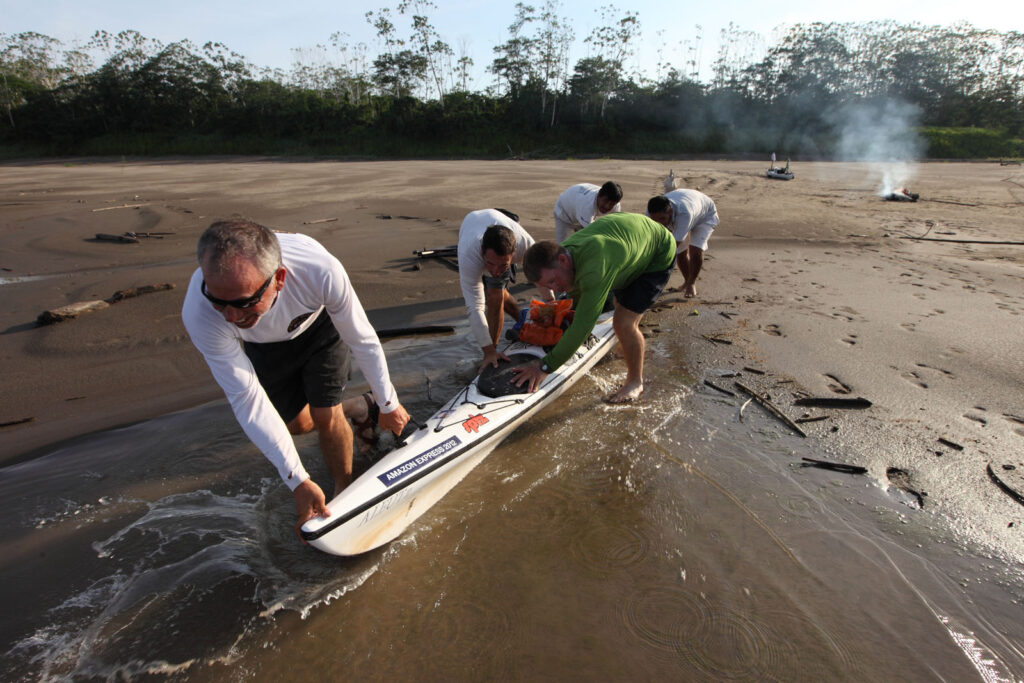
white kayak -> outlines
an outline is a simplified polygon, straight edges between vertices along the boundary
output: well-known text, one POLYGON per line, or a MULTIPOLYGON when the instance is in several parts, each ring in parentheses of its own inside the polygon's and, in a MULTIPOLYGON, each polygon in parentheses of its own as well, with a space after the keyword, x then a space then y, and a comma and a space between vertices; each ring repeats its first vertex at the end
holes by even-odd
MULTIPOLYGON (((327 553, 344 556, 360 554, 392 541, 460 481, 518 426, 552 402, 596 364, 614 346, 615 338, 610 315, 596 325, 591 335, 570 360, 548 375, 534 393, 516 393, 495 398, 484 394, 478 386, 479 375, 407 438, 404 444, 383 457, 327 505, 332 515, 311 519, 302 526, 302 537, 311 545, 327 553)), ((525 354, 529 357, 544 357, 545 351, 541 347, 514 341, 501 350, 508 355, 525 354)))

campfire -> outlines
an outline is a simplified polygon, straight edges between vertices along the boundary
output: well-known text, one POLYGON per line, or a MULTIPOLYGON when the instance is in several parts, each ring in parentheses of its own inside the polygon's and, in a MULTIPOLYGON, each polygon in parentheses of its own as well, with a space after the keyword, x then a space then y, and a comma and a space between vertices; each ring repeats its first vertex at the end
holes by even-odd
POLYGON ((891 192, 882 196, 887 201, 893 201, 914 202, 918 201, 920 195, 917 193, 912 193, 906 188, 899 188, 891 192))

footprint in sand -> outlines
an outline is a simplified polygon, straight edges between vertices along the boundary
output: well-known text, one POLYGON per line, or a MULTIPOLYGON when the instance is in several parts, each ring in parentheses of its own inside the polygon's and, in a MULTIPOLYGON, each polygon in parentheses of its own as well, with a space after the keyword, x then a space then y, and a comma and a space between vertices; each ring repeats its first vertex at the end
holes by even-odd
POLYGON ((838 317, 842 317, 851 322, 855 321, 860 316, 860 312, 853 308, 848 306, 839 307, 838 312, 832 314, 838 317))
POLYGON ((900 323, 900 327, 910 332, 916 331, 916 323, 900 323))
POLYGON ((889 467, 886 472, 888 480, 892 486, 907 496, 907 503, 920 509, 924 507, 924 497, 926 493, 916 490, 912 485, 910 473, 900 468, 894 467, 889 467))
MULTIPOLYGON (((1024 427, 1024 417, 1006 413, 1004 413, 1003 416, 1006 420, 1017 425, 1024 427)), ((1024 430, 1020 429, 1013 430, 1020 435, 1024 436, 1024 430)))
POLYGON ((842 394, 850 394, 852 391, 851 387, 840 380, 833 375, 829 374, 822 375, 823 376, 829 389, 835 393, 842 394))
POLYGON ((841 341, 852 346, 857 344, 857 334, 849 334, 843 339, 841 341))
POLYGON ((998 303, 997 306, 1000 310, 1006 311, 1012 315, 1019 315, 1019 312, 1015 310, 1013 306, 1009 304, 1005 303, 998 303))
POLYGON ((911 372, 901 373, 901 377, 907 381, 920 387, 920 388, 927 389, 929 384, 922 378, 920 374, 915 371, 909 371, 911 372))
POLYGON ((770 324, 764 327, 763 327, 761 331, 768 335, 781 337, 784 336, 778 324, 770 324))
MULTIPOLYGON (((987 426, 988 421, 985 417, 972 412, 968 412, 963 415, 964 418, 978 423, 983 426, 987 426)), ((976 408, 979 410, 985 410, 982 408, 976 408)))
POLYGON ((929 370, 940 373, 945 376, 950 378, 954 377, 954 373, 951 371, 933 366, 923 363, 917 363, 917 367, 925 370, 929 370))

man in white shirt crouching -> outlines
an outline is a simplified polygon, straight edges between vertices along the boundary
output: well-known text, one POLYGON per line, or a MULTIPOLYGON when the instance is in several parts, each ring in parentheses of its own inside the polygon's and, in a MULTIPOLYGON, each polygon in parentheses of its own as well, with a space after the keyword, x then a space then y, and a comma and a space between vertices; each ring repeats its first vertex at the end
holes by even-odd
POLYGON ((275 232, 250 220, 239 219, 214 222, 201 236, 196 250, 200 267, 193 273, 181 312, 187 332, 225 394, 243 431, 275 467, 294 495, 298 517, 296 532, 312 517, 329 515, 323 490, 309 477, 301 462, 291 435, 318 429, 321 451, 334 482, 334 496, 352 482, 353 432, 346 417, 364 428, 379 409, 378 426, 399 435, 409 419, 392 384, 380 342, 341 263, 314 239, 305 235, 275 232), (349 371, 349 350, 368 381, 373 394, 341 401, 349 371))

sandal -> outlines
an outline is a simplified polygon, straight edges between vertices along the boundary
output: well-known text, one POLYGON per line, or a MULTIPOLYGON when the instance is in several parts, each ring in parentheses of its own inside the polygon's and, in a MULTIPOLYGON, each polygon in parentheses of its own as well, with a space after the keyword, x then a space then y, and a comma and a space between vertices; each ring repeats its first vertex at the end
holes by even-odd
POLYGON ((367 416, 361 421, 352 420, 355 435, 364 446, 371 447, 375 445, 378 439, 377 429, 377 424, 380 412, 379 407, 374 400, 371 392, 365 392, 362 396, 367 405, 367 416))

